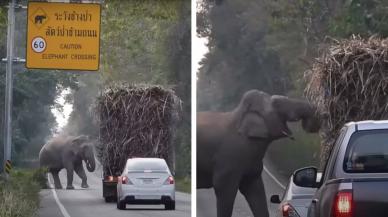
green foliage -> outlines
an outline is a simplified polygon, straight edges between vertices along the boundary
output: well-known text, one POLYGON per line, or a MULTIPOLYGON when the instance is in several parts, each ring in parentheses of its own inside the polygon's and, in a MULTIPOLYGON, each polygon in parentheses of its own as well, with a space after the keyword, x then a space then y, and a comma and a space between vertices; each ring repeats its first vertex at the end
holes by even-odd
POLYGON ((319 167, 320 160, 320 156, 319 152, 320 148, 319 137, 315 134, 306 134, 298 124, 294 124, 290 127, 296 140, 291 140, 287 138, 273 142, 269 148, 267 152, 267 156, 272 159, 275 166, 279 174, 285 177, 289 177, 296 169, 307 166, 314 166, 319 167), (280 159, 282 160, 275 160, 280 159))
POLYGON ((5 181, 4 179, 0 180, 0 217, 30 217, 37 216, 37 211, 39 207, 39 195, 41 178, 37 178, 42 176, 42 170, 13 170, 10 175, 9 181, 5 181))
POLYGON ((122 80, 132 82, 145 82, 155 84, 168 84, 166 77, 166 73, 168 73, 168 57, 166 54, 166 43, 167 37, 173 27, 178 21, 179 16, 178 12, 182 1, 178 0, 164 0, 160 1, 142 0, 129 1, 114 0, 106 2, 103 9, 102 24, 102 33, 101 37, 102 43, 101 47, 102 57, 102 71, 107 80, 122 80))
MULTIPOLYGON (((199 36, 208 38, 208 44, 209 52, 202 61, 197 83, 198 87, 198 110, 229 110, 237 104, 243 92, 248 89, 255 88, 274 94, 283 94, 302 97, 305 84, 303 76, 305 70, 311 67, 312 60, 317 57, 320 47, 325 45, 327 37, 338 38, 348 37, 353 34, 368 37, 372 35, 388 37, 388 2, 384 0, 346 0, 342 1, 330 0, 267 0, 259 1, 249 0, 243 1, 225 0, 219 5, 215 5, 213 0, 205 0, 198 2, 197 31, 199 36)), ((280 140, 270 147, 269 153, 286 160, 278 163, 288 174, 295 168, 309 164, 317 164, 319 147, 318 136, 311 136, 298 129, 295 133, 297 137, 296 141, 280 140)))
MULTIPOLYGON (((56 120, 51 112, 52 106, 57 106, 55 100, 59 93, 65 88, 76 88, 77 84, 76 75, 65 74, 62 72, 30 70, 24 70, 16 73, 14 77, 13 100, 13 151, 12 149, 13 160, 16 162, 27 157, 33 159, 38 157, 38 153, 46 138, 53 133, 53 130, 56 125, 56 120)), ((5 72, 3 71, 0 81, 0 96, 4 98, 5 82, 5 72)), ((3 114, 4 104, 4 100, 0 104, 0 110, 3 114)), ((1 141, 4 139, 0 136, 1 141)))
POLYGON ((181 192, 190 193, 191 193, 191 181, 189 177, 184 177, 186 178, 177 178, 175 179, 176 183, 176 189, 181 192))
POLYGON ((339 14, 338 16, 334 17, 330 24, 330 33, 335 36, 342 37, 348 37, 355 33, 364 37, 368 37, 372 35, 378 35, 382 37, 388 37, 388 2, 383 0, 351 0, 344 8, 343 13, 339 14))
POLYGON ((210 25, 206 25, 206 22, 201 22, 207 26, 199 27, 202 36, 207 36, 209 41, 208 44, 209 52, 202 61, 202 66, 198 78, 198 110, 228 110, 235 106, 244 92, 250 89, 259 89, 276 94, 282 94, 289 88, 290 84, 288 75, 281 66, 279 55, 275 50, 268 47, 265 37, 269 30, 268 22, 269 16, 265 3, 261 1, 247 0, 249 1, 225 1, 221 6, 203 7, 206 11, 202 12, 209 20, 210 25))
POLYGON ((176 151, 176 171, 178 175, 184 176, 190 173, 191 153, 190 133, 191 125, 190 117, 191 67, 191 34, 190 30, 191 24, 191 5, 189 0, 162 0, 158 1, 146 0, 123 1, 119 0, 113 0, 104 2, 102 13, 101 30, 101 65, 100 74, 86 74, 79 77, 79 89, 72 94, 73 106, 74 110, 71 115, 69 122, 64 131, 71 134, 87 134, 97 139, 98 133, 98 128, 93 121, 89 108, 104 85, 117 81, 126 81, 130 83, 143 83, 165 85, 173 88, 182 101, 182 120, 179 124, 175 141, 176 151))
MULTIPOLYGON (((13 79, 13 101, 12 114, 13 118, 12 133, 13 140, 12 149, 12 161, 17 165, 26 158, 33 159, 37 159, 40 148, 44 143, 47 137, 53 133, 56 126, 56 121, 51 111, 52 107, 60 108, 56 101, 57 96, 66 88, 77 89, 77 75, 66 72, 47 70, 28 70, 19 64, 14 64, 13 70, 14 74, 13 79)), ((7 10, 4 6, 0 6, 0 58, 6 57, 7 21, 7 10)), ((0 63, 0 99, 4 99, 5 95, 5 64, 0 63)), ((0 100, 0 119, 1 127, 0 141, 3 141, 4 115, 4 100, 0 100)), ((25 22, 24 18, 17 15, 16 20, 17 24, 25 22)), ((15 42, 15 49, 21 46, 16 40, 15 42)), ((20 28, 15 30, 20 33, 20 28)), ((24 28, 24 25, 16 25, 24 28)), ((2 158, 2 148, 0 152, 2 158)))

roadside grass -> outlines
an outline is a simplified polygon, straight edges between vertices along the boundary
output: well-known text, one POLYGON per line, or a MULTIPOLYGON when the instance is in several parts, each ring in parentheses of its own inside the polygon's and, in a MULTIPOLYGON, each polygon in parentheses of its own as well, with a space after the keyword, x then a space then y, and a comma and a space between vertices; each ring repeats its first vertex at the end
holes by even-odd
POLYGON ((175 179, 176 183, 176 187, 177 191, 188 193, 191 193, 191 179, 187 177, 176 177, 175 179))
POLYGON ((289 124, 295 138, 295 141, 287 138, 276 141, 271 144, 267 152, 267 156, 270 160, 273 165, 277 170, 278 174, 286 178, 287 178, 297 169, 308 166, 315 166, 319 168, 320 156, 320 137, 316 134, 310 134, 303 131, 299 124, 289 124))
POLYGON ((41 188, 45 187, 46 183, 46 180, 44 176, 44 169, 38 169, 36 170, 13 170, 11 173, 8 181, 5 181, 4 177, 0 177, 0 217, 33 217, 37 216, 37 211, 39 207, 39 192, 41 188))

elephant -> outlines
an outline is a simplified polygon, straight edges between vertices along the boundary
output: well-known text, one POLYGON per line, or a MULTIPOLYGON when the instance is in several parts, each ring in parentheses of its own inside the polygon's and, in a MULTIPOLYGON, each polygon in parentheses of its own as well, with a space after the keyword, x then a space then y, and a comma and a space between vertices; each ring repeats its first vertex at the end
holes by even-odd
POLYGON ((73 182, 73 171, 75 171, 82 181, 81 188, 88 188, 87 177, 84 170, 82 161, 84 161, 87 169, 89 172, 93 172, 96 166, 95 161, 93 146, 89 141, 88 137, 82 135, 77 137, 71 136, 59 136, 54 138, 44 145, 41 149, 39 155, 40 167, 46 167, 52 175, 54 180, 54 184, 56 189, 62 189, 62 187, 58 174, 61 169, 65 168, 67 172, 67 185, 66 189, 74 189, 73 182))
POLYGON ((44 15, 38 15, 36 16, 35 17, 35 24, 40 23, 38 24, 42 24, 44 19, 48 18, 44 15))
POLYGON ((306 101, 278 95, 273 95, 254 89, 246 92, 236 108, 228 112, 198 112, 197 117, 197 189, 204 188, 214 188, 217 202, 217 217, 231 217, 233 210, 233 205, 238 189, 245 198, 254 216, 269 217, 263 182, 261 176, 263 168, 263 159, 270 142, 284 137, 293 138, 291 130, 287 127, 287 122, 301 121, 304 130, 311 133, 316 132, 320 129, 320 122, 314 107, 306 101))

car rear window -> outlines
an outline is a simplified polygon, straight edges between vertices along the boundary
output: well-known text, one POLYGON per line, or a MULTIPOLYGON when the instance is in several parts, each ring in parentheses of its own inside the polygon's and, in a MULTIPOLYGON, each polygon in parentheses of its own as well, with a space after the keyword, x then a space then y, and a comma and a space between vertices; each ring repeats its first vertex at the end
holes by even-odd
POLYGON ((135 160, 133 161, 129 161, 127 167, 128 171, 145 171, 149 170, 150 171, 167 171, 167 165, 162 161, 139 161, 135 160))
POLYGON ((366 130, 356 132, 351 136, 345 155, 345 159, 343 167, 345 172, 352 173, 388 173, 388 130, 366 130))

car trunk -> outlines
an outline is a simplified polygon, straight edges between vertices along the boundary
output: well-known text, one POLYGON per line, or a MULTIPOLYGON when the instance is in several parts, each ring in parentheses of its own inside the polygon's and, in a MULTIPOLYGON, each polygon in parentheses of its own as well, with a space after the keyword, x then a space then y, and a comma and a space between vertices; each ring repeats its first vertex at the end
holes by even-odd
POLYGON ((353 187, 354 207, 354 211, 355 217, 363 217, 367 216, 380 217, 386 217, 388 208, 388 179, 374 178, 366 178, 360 179, 353 180, 353 187))
POLYGON ((162 171, 139 171, 137 172, 128 172, 128 177, 131 182, 137 187, 145 187, 150 188, 155 187, 159 187, 163 185, 169 176, 168 172, 162 171))

